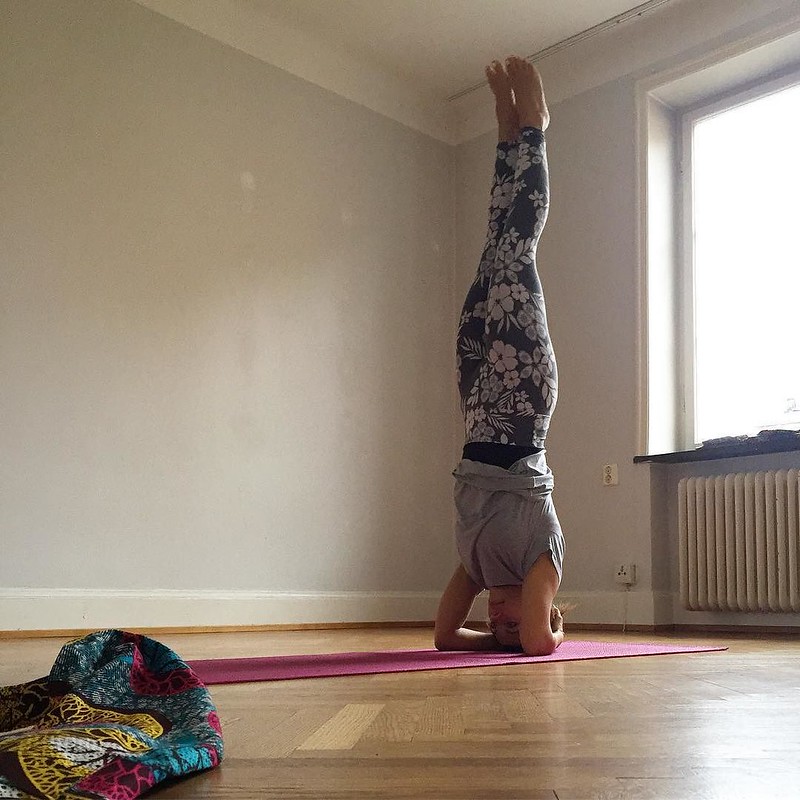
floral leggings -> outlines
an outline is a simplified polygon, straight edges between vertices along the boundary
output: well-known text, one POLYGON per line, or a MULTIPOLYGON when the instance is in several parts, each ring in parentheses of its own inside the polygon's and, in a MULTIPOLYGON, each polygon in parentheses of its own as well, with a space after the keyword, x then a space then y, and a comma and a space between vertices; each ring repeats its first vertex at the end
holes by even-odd
POLYGON ((476 277, 466 297, 457 337, 458 384, 465 421, 466 441, 543 447, 557 396, 557 369, 547 324, 544 299, 535 261, 536 248, 547 218, 549 202, 548 174, 544 135, 539 129, 523 128, 519 141, 499 143, 490 206, 488 236, 476 277))

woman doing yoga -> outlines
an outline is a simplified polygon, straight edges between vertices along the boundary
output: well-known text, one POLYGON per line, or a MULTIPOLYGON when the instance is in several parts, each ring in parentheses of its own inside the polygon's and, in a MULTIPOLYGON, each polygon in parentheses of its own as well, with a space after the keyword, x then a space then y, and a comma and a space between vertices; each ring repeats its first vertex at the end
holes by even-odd
POLYGON ((547 324, 543 293, 535 262, 537 244, 545 224, 549 203, 548 173, 544 137, 549 117, 539 72, 525 60, 511 56, 504 66, 495 61, 485 70, 496 101, 499 136, 487 240, 475 279, 466 296, 457 337, 458 380, 467 441, 455 472, 456 542, 461 561, 441 598, 435 626, 435 647, 444 650, 520 649, 531 655, 551 654, 563 641, 563 618, 553 602, 561 579, 564 540, 552 500, 553 476, 546 463, 544 444, 557 394, 557 370, 547 324), (489 589, 489 633, 463 627, 476 595, 489 589))

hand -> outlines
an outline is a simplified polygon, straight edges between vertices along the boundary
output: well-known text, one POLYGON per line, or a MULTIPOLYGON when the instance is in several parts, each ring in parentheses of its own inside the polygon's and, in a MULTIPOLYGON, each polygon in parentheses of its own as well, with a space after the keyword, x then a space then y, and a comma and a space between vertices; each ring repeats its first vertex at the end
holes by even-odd
POLYGON ((554 604, 550 610, 550 629, 554 632, 564 630, 564 614, 567 614, 575 608, 574 603, 568 603, 565 605, 558 606, 554 604), (561 612, 563 608, 564 613, 561 612))

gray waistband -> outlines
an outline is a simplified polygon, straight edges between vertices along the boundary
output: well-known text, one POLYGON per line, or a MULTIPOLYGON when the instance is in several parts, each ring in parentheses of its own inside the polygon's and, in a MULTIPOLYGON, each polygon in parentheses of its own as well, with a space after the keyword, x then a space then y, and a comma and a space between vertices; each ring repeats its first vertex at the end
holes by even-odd
POLYGON ((532 489, 536 494, 546 494, 552 491, 554 483, 553 475, 546 462, 544 451, 516 461, 507 471, 501 467, 465 459, 461 460, 452 474, 458 481, 487 490, 511 491, 524 490, 529 493, 532 489))

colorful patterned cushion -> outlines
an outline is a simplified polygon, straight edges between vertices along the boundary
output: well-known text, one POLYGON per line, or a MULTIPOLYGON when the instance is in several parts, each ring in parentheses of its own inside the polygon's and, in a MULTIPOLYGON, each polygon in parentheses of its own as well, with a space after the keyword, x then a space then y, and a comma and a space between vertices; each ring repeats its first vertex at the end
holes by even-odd
POLYGON ((103 798, 107 800, 127 800, 138 797, 165 780, 218 766, 224 752, 220 725, 210 694, 191 668, 170 649, 151 638, 118 630, 105 630, 64 645, 48 677, 15 686, 0 688, 0 798, 103 798))

